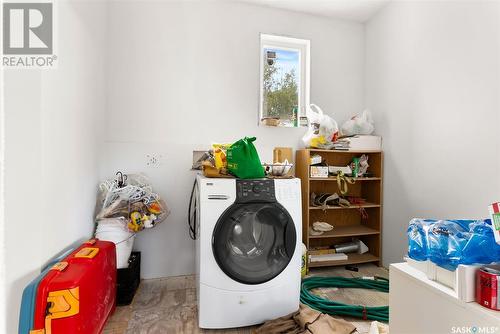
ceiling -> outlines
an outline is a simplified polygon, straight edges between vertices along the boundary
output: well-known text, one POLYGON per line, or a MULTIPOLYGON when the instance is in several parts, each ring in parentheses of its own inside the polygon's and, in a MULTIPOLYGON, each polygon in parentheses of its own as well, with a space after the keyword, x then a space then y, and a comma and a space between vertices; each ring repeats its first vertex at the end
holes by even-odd
POLYGON ((309 14, 325 16, 333 18, 349 20, 360 22, 364 22, 371 18, 375 13, 390 2, 390 0, 242 0, 243 2, 277 8, 290 10, 309 14))

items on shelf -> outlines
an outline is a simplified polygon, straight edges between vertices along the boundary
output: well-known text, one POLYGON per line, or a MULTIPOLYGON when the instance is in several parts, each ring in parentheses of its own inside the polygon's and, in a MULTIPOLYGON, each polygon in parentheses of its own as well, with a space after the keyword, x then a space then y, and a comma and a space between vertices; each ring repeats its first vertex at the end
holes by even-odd
POLYGON ((329 168, 329 175, 336 175, 340 172, 341 172, 346 175, 351 175, 352 173, 352 171, 349 165, 347 166, 328 166, 329 168))
POLYGON ((315 221, 310 228, 310 235, 318 236, 323 234, 324 232, 328 232, 332 230, 333 230, 334 227, 332 225, 325 222, 315 221))
POLYGON ((309 262, 320 262, 339 261, 343 261, 348 260, 348 256, 344 253, 329 253, 325 254, 310 254, 309 257, 309 262))
POLYGON ((311 104, 307 109, 309 121, 309 129, 302 139, 306 148, 314 148, 328 150, 351 151, 377 151, 381 150, 382 141, 380 136, 371 135, 374 131, 374 124, 373 119, 369 110, 365 110, 361 115, 356 115, 348 121, 344 123, 340 132, 340 137, 337 123, 330 117, 324 114, 322 110, 317 105, 311 104))
POLYGON ((314 166, 310 166, 310 177, 319 178, 327 178, 329 177, 328 166, 324 165, 325 166, 315 165, 314 166))
POLYGON ((382 221, 381 211, 382 205, 382 173, 383 155, 382 151, 370 152, 328 151, 320 149, 304 149, 297 151, 295 168, 297 174, 302 180, 302 191, 309 196, 304 196, 303 205, 303 221, 308 223, 303 227, 303 241, 307 246, 313 261, 308 264, 309 268, 375 262, 380 262, 381 246, 380 234, 382 221), (313 227, 315 222, 327 222, 335 227, 332 231, 322 233, 317 231, 313 227), (322 168, 328 167, 328 177, 320 178, 312 177, 311 170, 318 167, 322 168), (358 177, 352 177, 351 161, 356 160, 358 177), (340 247, 337 252, 334 245, 341 247, 351 246, 351 253, 345 253, 340 247), (344 174, 344 168, 350 170, 349 174, 344 174), (325 245, 327 250, 317 251, 325 245), (341 253, 343 255, 331 255, 341 253))
POLYGON ((346 195, 348 191, 348 184, 353 184, 355 183, 355 179, 352 178, 345 175, 344 174, 342 171, 338 171, 336 175, 336 178, 339 191, 341 194, 342 195, 346 195))
POLYGON ((262 164, 257 151, 253 143, 256 139, 255 137, 246 137, 231 144, 213 144, 212 149, 202 154, 193 164, 193 169, 202 169, 205 176, 217 178, 230 177, 237 177, 243 179, 261 178, 266 176, 270 178, 288 178, 293 177, 292 173, 293 163, 293 149, 289 147, 276 147, 273 151, 273 163, 266 163, 262 164))
POLYGON ((347 136, 339 137, 336 141, 331 143, 328 147, 323 147, 323 149, 327 149, 337 151, 380 151, 382 148, 382 139, 380 136, 370 135, 355 135, 353 136, 347 136))
POLYGON ((354 177, 361 177, 365 175, 369 166, 368 161, 368 157, 365 153, 360 157, 354 157, 353 160, 349 166, 351 170, 351 175, 354 177))
POLYGON ((373 118, 370 110, 369 109, 363 111, 361 115, 356 115, 342 125, 341 130, 342 135, 346 136, 359 135, 369 135, 373 133, 375 129, 374 124, 373 118))
POLYGON ((382 148, 382 137, 373 135, 354 135, 356 136, 346 137, 342 138, 349 142, 349 149, 353 151, 380 151, 382 148))
POLYGON ((348 207, 351 205, 348 200, 340 196, 336 193, 324 193, 316 194, 313 192, 310 197, 311 204, 312 206, 321 207, 325 210, 333 206, 348 207))
POLYGON ((266 176, 271 177, 286 177, 284 176, 292 177, 289 173, 291 169, 293 166, 293 164, 290 164, 286 158, 284 162, 276 162, 272 164, 263 163, 263 168, 264 166, 266 176))
MULTIPOLYGON (((363 254, 367 253, 369 249, 364 242, 358 239, 353 239, 353 241, 334 245, 330 248, 329 246, 313 247, 308 251, 309 257, 309 262, 322 262, 342 260, 347 260, 348 258, 347 254, 352 253, 363 254)), ((316 232, 313 227, 310 227, 310 235, 315 235, 311 234, 311 230, 316 232)))
POLYGON ((334 246, 335 251, 338 253, 353 253, 362 254, 366 253, 370 250, 369 249, 364 242, 358 239, 356 239, 351 242, 339 244, 334 246))
POLYGON ((239 178, 246 179, 257 178, 261 178, 265 176, 259 156, 253 142, 257 139, 254 137, 246 137, 237 141, 227 148, 227 167, 229 172, 239 178))
POLYGON ((337 177, 337 181, 339 182, 339 188, 343 194, 347 192, 347 182, 352 184, 356 181, 346 176, 350 176, 354 178, 366 176, 369 166, 368 161, 369 157, 365 153, 359 157, 354 157, 352 161, 346 166, 340 166, 330 165, 319 155, 313 155, 310 159, 311 162, 310 167, 310 177, 327 178, 331 176, 337 177))
POLYGON ((315 154, 310 157, 310 165, 320 165, 323 161, 322 156, 318 154, 315 154))
POLYGON ((327 232, 333 230, 334 227, 331 224, 324 222, 317 221, 313 223, 313 229, 316 231, 327 232))
POLYGON ((336 121, 329 116, 323 113, 320 107, 314 104, 310 104, 307 108, 307 116, 310 122, 308 130, 302 139, 306 147, 329 149, 333 148, 333 144, 337 139, 339 131, 336 121))

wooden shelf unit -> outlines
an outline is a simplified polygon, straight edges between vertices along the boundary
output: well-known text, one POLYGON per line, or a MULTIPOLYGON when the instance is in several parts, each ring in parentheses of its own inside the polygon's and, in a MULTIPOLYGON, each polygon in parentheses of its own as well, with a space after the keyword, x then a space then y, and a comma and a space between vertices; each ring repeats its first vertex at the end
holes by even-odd
POLYGON ((383 171, 383 151, 345 151, 310 149, 303 149, 296 152, 296 176, 301 179, 302 191, 302 229, 303 241, 307 248, 318 246, 329 246, 350 241, 355 238, 363 241, 369 247, 369 252, 364 254, 347 254, 348 259, 339 261, 309 262, 309 267, 320 267, 373 262, 381 266, 382 251, 381 244, 382 222, 382 193, 383 171), (360 157, 363 153, 369 156, 368 160, 370 176, 356 178, 356 183, 348 185, 348 192, 345 196, 355 196, 364 198, 366 202, 362 204, 353 204, 349 207, 333 206, 325 208, 310 205, 310 196, 312 192, 319 193, 336 193, 340 194, 335 177, 323 178, 310 178, 310 157, 318 153, 328 165, 347 166, 354 157, 360 157), (309 226, 316 221, 323 221, 333 225, 335 229, 318 236, 309 235, 309 226), (368 219, 362 220, 360 208, 364 209, 368 215, 368 219))

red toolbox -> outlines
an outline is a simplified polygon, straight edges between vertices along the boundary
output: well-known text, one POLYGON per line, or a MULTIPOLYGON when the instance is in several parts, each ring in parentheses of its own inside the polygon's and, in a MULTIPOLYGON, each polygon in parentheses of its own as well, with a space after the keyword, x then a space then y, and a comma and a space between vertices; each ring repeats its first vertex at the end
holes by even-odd
POLYGON ((93 334, 101 333, 108 317, 112 314, 115 308, 116 290, 116 258, 115 243, 93 239, 80 246, 68 256, 53 266, 40 281, 36 290, 35 305, 33 317, 33 327, 29 334, 93 334))

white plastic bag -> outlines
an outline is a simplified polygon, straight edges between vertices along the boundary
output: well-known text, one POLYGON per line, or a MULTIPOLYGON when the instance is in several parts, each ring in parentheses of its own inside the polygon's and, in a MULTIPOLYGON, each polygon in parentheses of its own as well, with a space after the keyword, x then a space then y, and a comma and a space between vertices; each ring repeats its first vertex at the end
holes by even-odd
POLYGON ((302 139, 306 147, 321 148, 331 148, 332 144, 338 137, 338 126, 335 120, 329 116, 324 114, 320 107, 314 104, 310 104, 307 108, 307 115, 309 122, 309 129, 302 139))
POLYGON ((341 131, 342 135, 346 136, 357 135, 368 135, 373 133, 374 129, 374 122, 370 110, 366 109, 361 115, 356 115, 342 125, 341 131))

